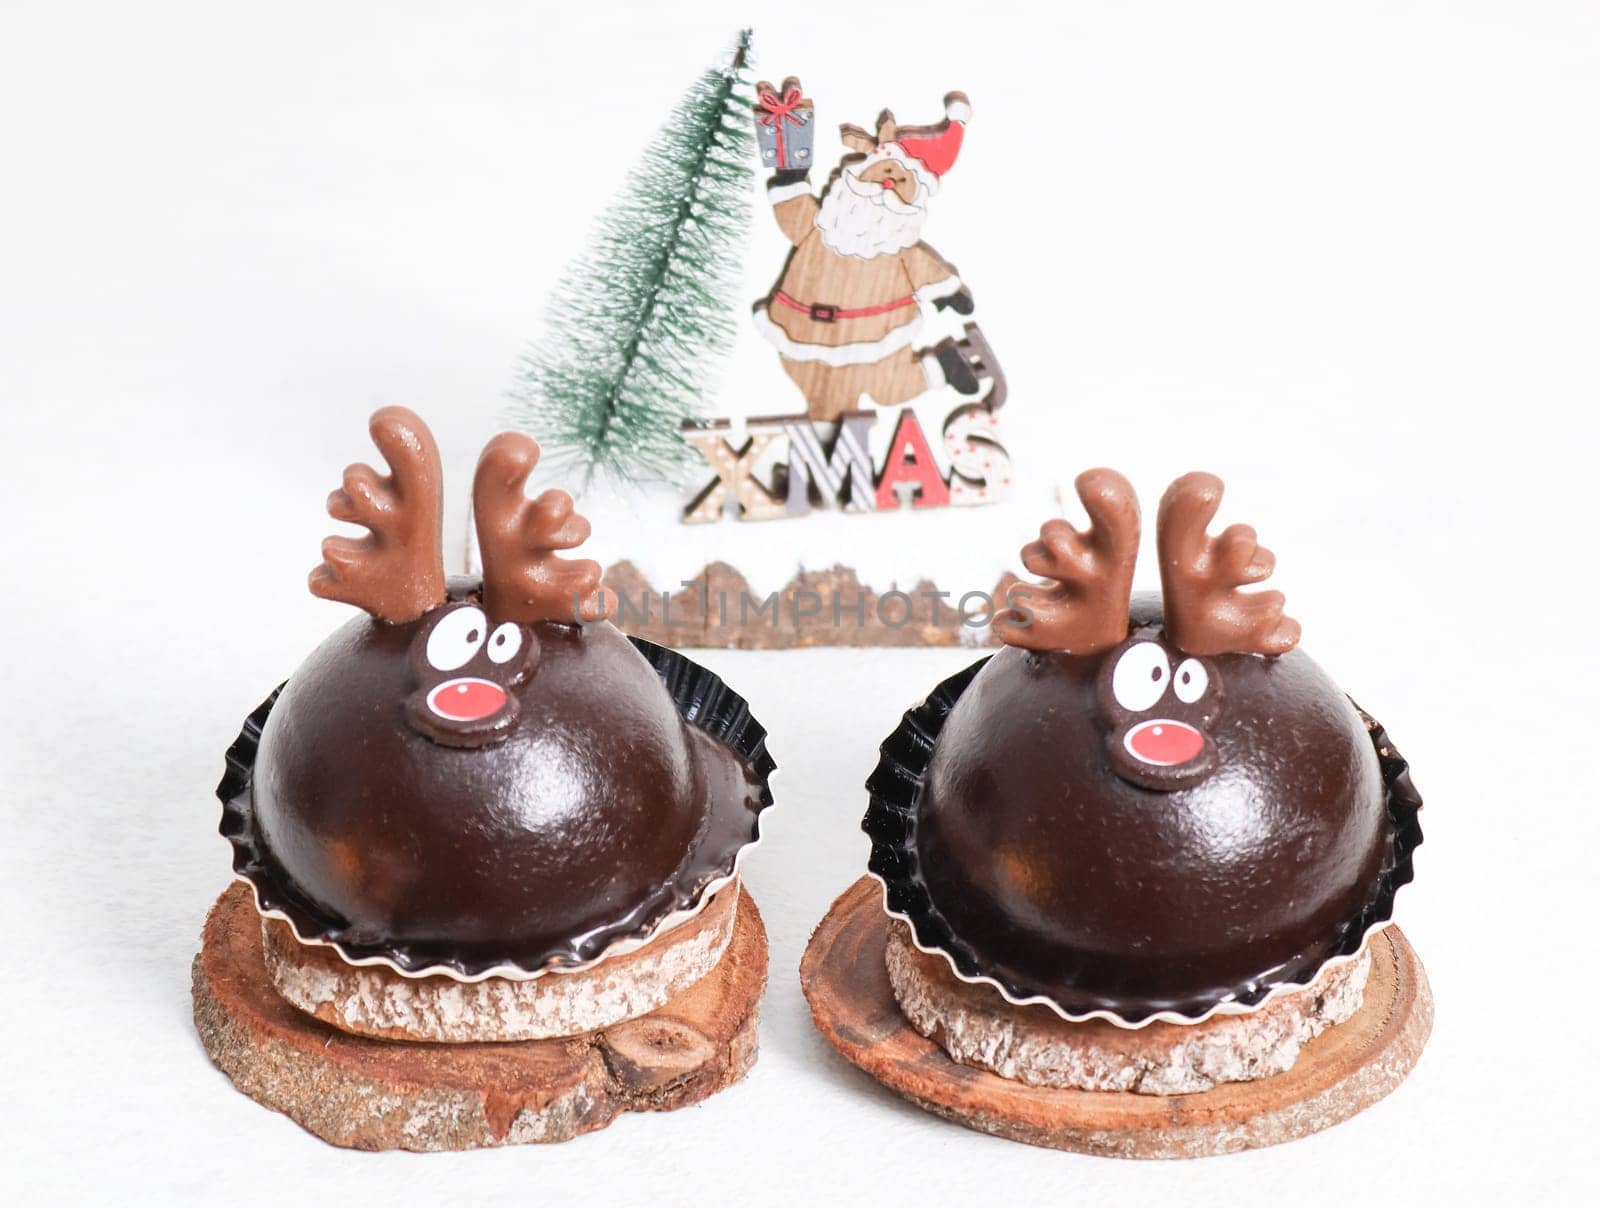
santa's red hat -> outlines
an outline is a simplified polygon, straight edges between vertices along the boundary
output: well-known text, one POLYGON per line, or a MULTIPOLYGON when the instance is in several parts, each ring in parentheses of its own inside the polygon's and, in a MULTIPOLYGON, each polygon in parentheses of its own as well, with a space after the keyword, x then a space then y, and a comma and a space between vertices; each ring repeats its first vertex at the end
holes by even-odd
POLYGON ((946 122, 935 132, 910 134, 893 140, 893 151, 887 143, 883 150, 907 163, 930 188, 936 187, 940 178, 954 165, 962 144, 965 127, 971 116, 971 106, 964 93, 954 92, 945 97, 946 122))

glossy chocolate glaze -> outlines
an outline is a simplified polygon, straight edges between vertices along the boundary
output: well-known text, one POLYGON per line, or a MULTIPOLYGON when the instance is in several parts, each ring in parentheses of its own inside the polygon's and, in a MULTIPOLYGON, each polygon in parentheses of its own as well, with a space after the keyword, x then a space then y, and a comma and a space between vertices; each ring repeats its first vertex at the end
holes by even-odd
POLYGON ((461 747, 434 742, 407 721, 406 705, 418 682, 409 651, 426 620, 395 626, 361 616, 336 631, 293 675, 265 717, 248 784, 233 800, 236 861, 269 906, 285 910, 301 931, 340 944, 350 956, 382 955, 408 970, 442 964, 468 975, 507 963, 528 970, 594 959, 619 936, 644 932, 669 913, 695 904, 707 883, 732 871, 734 855, 756 835, 756 815, 771 799, 761 770, 686 719, 646 656, 610 624, 536 623, 537 663, 515 690, 519 706, 510 732, 493 746, 461 747))
MULTIPOLYGON (((889 886, 891 906, 911 917, 921 943, 948 951, 964 974, 992 977, 1017 998, 1043 995, 1073 1015, 1103 1009, 1134 1023, 1164 1009, 1193 1017, 1223 1001, 1257 1002, 1274 984, 1307 981, 1327 958, 1353 950, 1372 921, 1388 915, 1394 887, 1409 877, 1417 801, 1396 755, 1403 819, 1391 817, 1390 777, 1361 714, 1308 656, 1296 650, 1275 658, 1222 653, 1206 660, 1222 698, 1206 728, 1215 747, 1216 768, 1197 783, 1174 789, 1144 788, 1117 773, 1107 738, 1120 723, 1106 712, 1105 655, 1075 656, 1007 648, 963 684, 952 680, 953 701, 941 723, 936 709, 913 715, 885 747, 866 827, 876 840, 872 866, 889 886), (893 782, 919 773, 921 782, 896 820, 893 782)), ((1161 641, 1159 603, 1155 597, 1134 598, 1133 633, 1161 641)))

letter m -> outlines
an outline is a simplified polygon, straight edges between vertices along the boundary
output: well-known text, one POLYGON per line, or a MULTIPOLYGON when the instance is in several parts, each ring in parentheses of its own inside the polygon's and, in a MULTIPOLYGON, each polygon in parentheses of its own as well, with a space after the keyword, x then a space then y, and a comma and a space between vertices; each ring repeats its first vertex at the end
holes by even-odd
POLYGON ((877 418, 872 412, 847 412, 839 417, 830 450, 825 450, 816 426, 807 418, 785 419, 784 429, 789 441, 786 508, 791 515, 802 515, 810 510, 813 485, 823 501, 836 503, 848 512, 870 511, 874 509, 874 474, 869 447, 869 433, 877 418))

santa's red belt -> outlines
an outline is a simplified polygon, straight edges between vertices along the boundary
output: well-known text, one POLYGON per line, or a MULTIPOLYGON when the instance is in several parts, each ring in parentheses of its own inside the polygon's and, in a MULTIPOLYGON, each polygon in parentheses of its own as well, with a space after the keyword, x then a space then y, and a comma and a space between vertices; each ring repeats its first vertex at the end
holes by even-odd
POLYGON ((805 304, 780 291, 774 291, 773 300, 793 310, 806 314, 815 321, 832 322, 838 320, 871 317, 891 312, 916 303, 915 296, 907 296, 882 305, 859 308, 846 308, 825 304, 805 304))

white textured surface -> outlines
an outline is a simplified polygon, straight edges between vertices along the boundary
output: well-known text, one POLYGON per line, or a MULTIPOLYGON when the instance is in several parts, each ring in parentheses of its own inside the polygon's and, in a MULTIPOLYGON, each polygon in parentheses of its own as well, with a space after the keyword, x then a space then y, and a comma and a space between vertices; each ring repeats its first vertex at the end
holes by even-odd
MULTIPOLYGON (((1009 1201, 1234 1208, 1260 1194, 1294 1205, 1465 1202, 1574 1203, 1594 1188, 1596 1047, 1566 1030, 1591 1028, 1597 816, 1589 751, 1600 728, 1594 629, 1600 214, 1600 35, 1590 3, 1262 5, 1041 5, 700 3, 690 16, 612 5, 70 5, 11 2, 0 8, 0 619, 0 914, 15 979, 1 999, 0 1200, 116 1204, 779 1203, 807 1196, 874 1208, 1009 1201), (205 910, 228 879, 212 789, 240 719, 345 613, 302 589, 327 526, 321 505, 379 403, 406 402, 437 422, 455 489, 449 532, 460 544, 467 475, 555 271, 672 96, 741 17, 758 24, 765 71, 801 73, 825 123, 869 121, 883 103, 923 121, 950 86, 971 94, 976 114, 928 234, 963 270, 1009 372, 1030 482, 1113 462, 1147 494, 1195 466, 1228 479, 1224 518, 1258 525, 1313 655, 1385 723, 1417 768, 1429 838, 1397 911, 1438 997, 1438 1029, 1417 1070, 1395 1095, 1345 1125, 1280 1149, 1184 1164, 1137 1165, 1031 1150, 946 1125, 900 1102, 834 1057, 810 1026, 795 971, 809 929, 864 864, 862 783, 899 712, 969 652, 710 654, 772 728, 781 804, 746 876, 773 936, 760 1062, 747 1082, 688 1112, 633 1118, 559 1148, 416 1157, 340 1153, 234 1092, 206 1060, 189 1024, 188 968, 205 910), (1563 1077, 1527 1054, 1555 1038, 1563 1077)), ((753 333, 743 335, 728 395, 752 414, 772 411, 787 383, 753 333)), ((758 212, 750 288, 777 265, 782 243, 758 212)))
MULTIPOLYGON (((685 525, 677 519, 689 493, 660 487, 623 491, 597 484, 579 507, 594 525, 595 535, 586 549, 605 566, 626 558, 639 568, 654 589, 674 592, 712 561, 725 561, 744 574, 758 600, 788 584, 800 570, 826 570, 841 564, 857 571, 860 581, 878 591, 911 590, 926 579, 950 595, 939 607, 952 609, 967 592, 991 593, 1005 569, 1016 571, 1016 550, 1036 536, 1042 519, 1060 514, 1056 481, 1022 483, 1011 498, 993 504, 944 508, 936 516, 909 508, 865 514, 819 509, 803 519, 685 525)), ((953 404, 941 394, 941 402, 919 403, 914 410, 928 414, 924 432, 937 448, 939 425, 953 404)), ((880 414, 873 437, 887 443, 893 431, 893 412, 880 414)))

